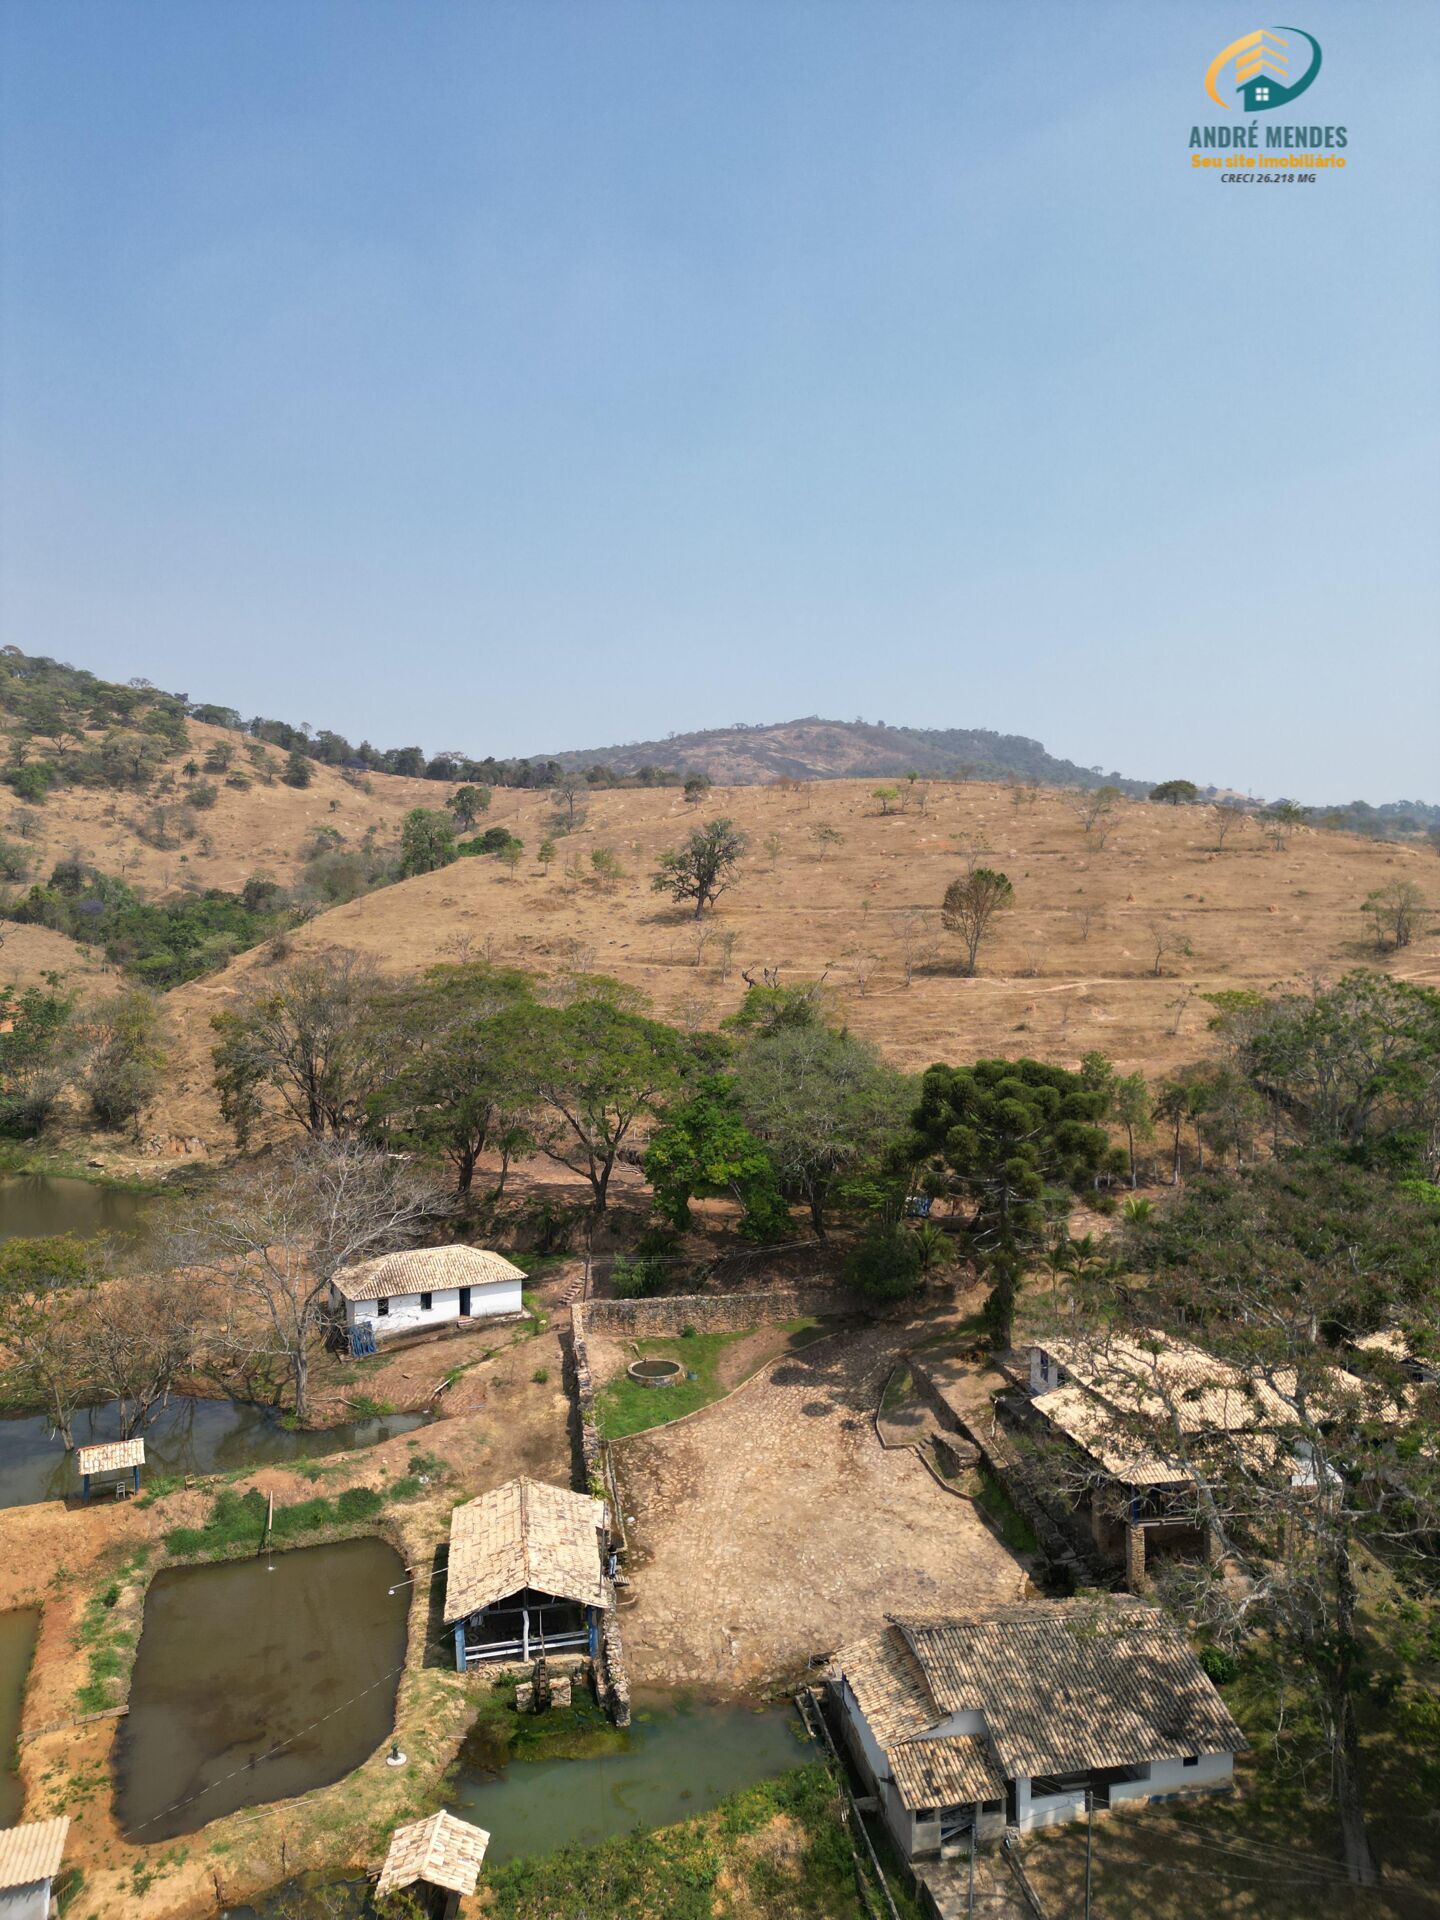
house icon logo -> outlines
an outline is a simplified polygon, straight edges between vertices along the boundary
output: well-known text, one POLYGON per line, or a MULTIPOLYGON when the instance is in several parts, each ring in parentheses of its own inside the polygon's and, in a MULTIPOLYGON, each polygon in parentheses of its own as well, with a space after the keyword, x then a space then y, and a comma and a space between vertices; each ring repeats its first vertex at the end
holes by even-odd
POLYGON ((1233 102, 1222 97, 1219 87, 1220 77, 1229 63, 1234 62, 1236 92, 1246 113, 1263 112, 1287 104, 1306 92, 1318 75, 1321 67, 1321 49, 1314 37, 1297 27, 1260 28, 1235 41, 1214 58, 1205 75, 1205 87, 1210 99, 1227 111, 1233 110, 1233 102), (1290 43, 1286 36, 1295 35, 1304 48, 1297 48, 1297 58, 1308 48, 1309 63, 1296 79, 1290 79, 1290 43))

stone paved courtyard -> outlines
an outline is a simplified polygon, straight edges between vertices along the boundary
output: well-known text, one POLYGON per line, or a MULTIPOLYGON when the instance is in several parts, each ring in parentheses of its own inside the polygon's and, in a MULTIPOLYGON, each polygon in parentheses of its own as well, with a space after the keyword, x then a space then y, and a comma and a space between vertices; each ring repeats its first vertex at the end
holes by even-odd
POLYGON ((615 1448, 632 1542, 628 1568, 637 1603, 622 1616, 631 1677, 640 1685, 685 1685, 733 1691, 804 1668, 808 1660, 880 1625, 889 1613, 955 1611, 1016 1600, 1024 1589, 1024 1570, 964 1499, 943 1490, 911 1451, 882 1449, 870 1419, 896 1354, 915 1334, 894 1323, 840 1336, 783 1362, 685 1423, 636 1436, 615 1448))

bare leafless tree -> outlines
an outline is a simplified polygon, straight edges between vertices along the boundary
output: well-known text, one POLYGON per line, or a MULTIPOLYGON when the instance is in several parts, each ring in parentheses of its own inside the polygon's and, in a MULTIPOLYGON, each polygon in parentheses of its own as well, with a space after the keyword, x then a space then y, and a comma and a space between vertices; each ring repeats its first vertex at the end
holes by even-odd
POLYGON ((1251 812, 1238 800, 1228 799, 1215 802, 1211 811, 1217 834, 1217 849, 1223 851, 1227 837, 1233 832, 1244 832, 1251 826, 1251 812))
POLYGON ((1193 951, 1190 941, 1169 917, 1155 914, 1145 921, 1148 941, 1152 956, 1152 974, 1158 978, 1163 973, 1163 963, 1167 955, 1189 957, 1193 951))
POLYGON ((893 915, 891 923, 900 952, 904 986, 911 987, 916 967, 926 963, 933 955, 935 948, 935 929, 932 917, 918 907, 908 907, 893 915))
POLYGON ((1069 805, 1082 827, 1087 844, 1098 851, 1103 849, 1114 827, 1117 807, 1122 796, 1120 789, 1112 785, 1102 785, 1092 789, 1082 789, 1070 794, 1069 805))
POLYGON ((250 1355, 261 1340, 290 1373, 297 1419, 308 1418, 310 1372, 315 1348, 330 1309, 330 1284, 340 1269, 414 1243, 452 1211, 453 1195, 429 1174, 355 1140, 327 1137, 248 1165, 193 1208, 177 1245, 181 1265, 213 1278, 226 1310, 215 1336, 219 1344, 250 1355))

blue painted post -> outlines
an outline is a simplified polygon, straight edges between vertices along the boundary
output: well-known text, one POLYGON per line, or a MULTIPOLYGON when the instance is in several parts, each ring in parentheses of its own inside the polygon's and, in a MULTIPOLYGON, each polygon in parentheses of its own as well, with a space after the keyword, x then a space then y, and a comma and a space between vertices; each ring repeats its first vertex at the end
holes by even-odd
POLYGON ((90 1477, 88 1473, 82 1476, 82 1480, 83 1498, 87 1503, 90 1497, 90 1477))
POLYGON ((454 1636, 457 1669, 460 1673, 465 1674, 467 1663, 466 1654, 465 1623, 462 1619, 454 1628, 454 1636))
POLYGON ((590 1607, 587 1611, 588 1619, 588 1642, 590 1658, 595 1659, 598 1655, 598 1613, 596 1609, 590 1607))
POLYGON ((138 1495, 140 1488, 140 1469, 138 1464, 135 1464, 133 1471, 133 1491, 138 1495))

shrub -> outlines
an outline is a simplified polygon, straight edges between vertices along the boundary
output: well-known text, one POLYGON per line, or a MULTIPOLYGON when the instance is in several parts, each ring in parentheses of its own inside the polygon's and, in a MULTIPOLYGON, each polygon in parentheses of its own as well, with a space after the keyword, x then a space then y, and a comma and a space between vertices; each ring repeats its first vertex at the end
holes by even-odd
POLYGON ((548 1368, 542 1366, 535 1369, 531 1377, 533 1384, 542 1385, 548 1383, 550 1376, 548 1368))
MULTIPOLYGON (((336 1511, 340 1521, 351 1524, 369 1520, 380 1512, 384 1504, 382 1495, 374 1489, 363 1485, 346 1489, 339 1494, 336 1504, 336 1511)), ((404 1483, 400 1482, 392 1492, 392 1497, 404 1483)))
POLYGON ((282 776, 285 784, 298 789, 308 788, 313 779, 314 769, 311 760, 297 749, 291 751, 287 758, 282 776))
POLYGON ((847 1278, 856 1291, 871 1299, 886 1301, 901 1299, 917 1290, 921 1281, 921 1252, 913 1233, 895 1224, 880 1223, 871 1227, 847 1263, 847 1278))
POLYGON ((212 782, 200 781, 191 787, 186 797, 189 805, 195 809, 208 810, 214 807, 218 799, 218 789, 212 782))
POLYGON ((650 1298, 662 1295, 668 1290, 668 1272, 665 1263, 654 1257, 642 1257, 632 1261, 617 1255, 612 1270, 612 1285, 616 1297, 623 1300, 650 1298))
POLYGON ((1198 1657, 1200 1666, 1215 1685, 1222 1686, 1234 1680, 1238 1672, 1238 1664, 1234 1657, 1218 1647, 1210 1646, 1201 1650, 1198 1657))

